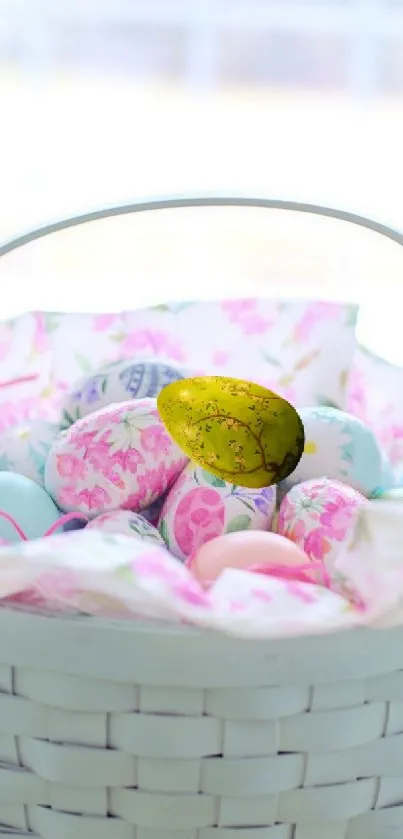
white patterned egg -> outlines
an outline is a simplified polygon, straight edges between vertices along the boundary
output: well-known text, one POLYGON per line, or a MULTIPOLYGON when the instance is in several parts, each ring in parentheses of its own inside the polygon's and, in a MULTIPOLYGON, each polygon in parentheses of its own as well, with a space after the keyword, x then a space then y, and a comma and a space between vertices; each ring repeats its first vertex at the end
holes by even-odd
POLYGON ((36 420, 24 426, 10 429, 0 434, 0 470, 21 474, 30 479, 44 488, 44 476, 46 460, 53 444, 60 433, 59 425, 43 420, 36 420))
POLYGON ((155 398, 167 384, 184 378, 184 373, 169 362, 149 359, 138 359, 130 360, 126 359, 103 367, 91 375, 83 377, 66 396, 62 405, 62 427, 67 427, 77 420, 113 403, 119 403, 134 399, 155 398))
POLYGON ((283 482, 285 489, 307 480, 324 477, 337 480, 350 485, 365 496, 369 497, 376 493, 383 487, 383 483, 392 479, 385 454, 373 431, 360 420, 352 415, 331 407, 313 407, 298 410, 304 425, 305 435, 305 445, 302 457, 294 472, 283 482))
POLYGON ((143 399, 110 406, 79 420, 60 436, 50 451, 45 470, 45 487, 62 511, 80 511, 90 518, 117 509, 129 509, 137 513, 147 507, 166 492, 176 479, 186 464, 188 459, 167 434, 159 416, 154 399, 143 399))
POLYGON ((126 510, 116 510, 109 513, 102 514, 91 520, 87 526, 87 529, 94 530, 99 530, 110 533, 117 533, 164 545, 163 540, 158 530, 149 523, 142 515, 126 510))
POLYGON ((184 560, 203 544, 211 539, 226 533, 244 530, 269 530, 276 503, 276 486, 271 486, 260 490, 243 488, 229 483, 212 475, 193 463, 189 462, 167 496, 159 519, 159 530, 169 551, 179 559, 184 560))
POLYGON ((277 532, 294 542, 307 554, 307 558, 324 562, 327 567, 331 567, 342 545, 349 536, 357 509, 367 502, 364 496, 351 487, 336 480, 322 478, 308 480, 293 487, 284 497, 281 503, 276 525, 277 532))

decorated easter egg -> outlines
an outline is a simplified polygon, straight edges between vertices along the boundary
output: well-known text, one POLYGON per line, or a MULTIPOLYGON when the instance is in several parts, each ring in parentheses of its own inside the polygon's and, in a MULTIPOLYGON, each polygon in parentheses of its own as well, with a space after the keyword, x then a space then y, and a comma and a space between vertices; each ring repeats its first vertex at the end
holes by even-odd
POLYGON ((263 387, 246 381, 220 376, 207 376, 187 379, 170 384, 162 390, 158 398, 158 406, 162 420, 172 437, 193 461, 218 477, 241 486, 253 488, 267 487, 285 478, 294 470, 300 459, 304 445, 304 431, 302 422, 297 412, 287 401, 263 387))
POLYGON ((247 570, 262 569, 266 567, 297 566, 306 566, 308 559, 302 550, 292 542, 277 534, 260 531, 239 532, 226 534, 210 541, 200 547, 191 562, 191 571, 200 582, 209 583, 217 579, 225 568, 232 568, 247 570))
POLYGON ((308 480, 325 476, 348 484, 367 497, 377 492, 385 479, 390 480, 387 476, 387 461, 384 453, 372 430, 356 417, 332 407, 313 407, 299 410, 305 431, 305 445, 303 454, 298 464, 285 483, 286 489, 295 484, 308 480))
POLYGON ((365 497, 351 487, 338 481, 325 478, 308 480, 291 488, 282 500, 277 521, 277 532, 293 541, 313 560, 321 560, 331 567, 341 546, 348 537, 358 508, 366 502, 365 497))
POLYGON ((103 514, 91 520, 86 529, 96 530, 100 530, 111 533, 117 533, 164 545, 163 540, 158 530, 154 527, 141 515, 128 510, 116 510, 112 512, 103 514))
POLYGON ((62 406, 62 427, 68 427, 76 420, 111 404, 124 402, 129 400, 156 397, 167 384, 183 379, 183 373, 169 362, 164 362, 160 360, 141 359, 127 360, 127 359, 103 367, 92 375, 82 378, 67 395, 62 406))
POLYGON ((79 420, 60 436, 49 453, 45 471, 45 486, 62 511, 79 511, 92 518, 103 513, 118 509, 127 509, 137 512, 148 506, 166 492, 186 465, 187 458, 169 436, 162 423, 154 399, 142 399, 110 406, 79 420))
MULTIPOLYGON (((42 487, 25 476, 11 472, 0 472, 0 511, 13 519, 24 534, 27 539, 41 538, 49 529, 53 527, 60 518, 60 514, 52 499, 42 487)), ((20 542, 22 537, 8 520, 0 515, 0 538, 8 543, 20 542)))
POLYGON ((256 529, 269 530, 276 501, 276 488, 272 486, 260 489, 244 488, 227 482, 190 462, 186 467, 167 495, 159 521, 159 529, 170 552, 180 559, 185 559, 206 542, 227 532, 256 529))
POLYGON ((44 474, 46 460, 51 447, 60 432, 60 427, 56 424, 41 420, 36 420, 25 426, 9 429, 0 435, 0 470, 15 472, 24 476, 34 481, 41 486, 44 487, 44 474))

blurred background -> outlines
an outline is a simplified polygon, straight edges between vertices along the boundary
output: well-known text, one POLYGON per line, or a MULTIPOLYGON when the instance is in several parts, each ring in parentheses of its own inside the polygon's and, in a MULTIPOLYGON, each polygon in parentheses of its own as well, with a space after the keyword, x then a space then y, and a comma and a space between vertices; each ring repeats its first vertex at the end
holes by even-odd
MULTIPOLYGON (((353 210, 403 228, 403 0, 87 0, 0 0, 1 199, 0 204, 0 240, 46 221, 98 207, 156 195, 201 192, 239 193, 307 201, 353 210)), ((238 220, 244 235, 239 281, 234 279, 239 261, 235 244, 228 263, 227 286, 242 291, 271 290, 276 275, 282 288, 291 283, 293 292, 308 289, 307 276, 326 295, 374 297, 389 295, 400 295, 403 259, 391 244, 386 257, 383 245, 368 246, 366 237, 334 235, 335 226, 289 224, 250 225, 238 220)), ((12 278, 5 306, 10 313, 24 306, 90 308, 98 284, 97 308, 118 308, 127 304, 127 282, 134 276, 132 223, 110 224, 94 233, 61 234, 57 244, 41 243, 27 254, 4 258, 2 271, 12 278), (115 253, 126 267, 115 304, 99 290, 113 274, 115 253), (68 299, 61 286, 75 277, 68 299)), ((198 221, 188 233, 181 282, 173 264, 163 280, 154 265, 152 297, 194 296, 197 286, 207 295, 217 289, 214 260, 226 274, 217 252, 232 247, 226 220, 225 246, 205 232, 215 258, 207 259, 198 221)), ((389 303, 385 310, 382 340, 372 326, 372 341, 393 353, 390 337, 389 303)), ((168 230, 162 221, 159 234, 148 233, 147 248, 168 230)), ((149 302, 140 284, 134 302, 149 302)), ((135 249, 139 267, 149 264, 135 249)))

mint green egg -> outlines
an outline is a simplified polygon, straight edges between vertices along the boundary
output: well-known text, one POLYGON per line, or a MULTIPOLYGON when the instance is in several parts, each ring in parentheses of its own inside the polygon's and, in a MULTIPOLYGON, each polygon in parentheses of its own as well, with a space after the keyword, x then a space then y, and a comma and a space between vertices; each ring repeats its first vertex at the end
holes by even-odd
MULTIPOLYGON (((13 518, 28 539, 40 538, 60 519, 60 512, 47 492, 35 482, 20 474, 0 471, 0 512, 6 513, 13 518)), ((10 543, 17 543, 21 541, 21 537, 9 521, 0 516, 0 539, 10 543)))

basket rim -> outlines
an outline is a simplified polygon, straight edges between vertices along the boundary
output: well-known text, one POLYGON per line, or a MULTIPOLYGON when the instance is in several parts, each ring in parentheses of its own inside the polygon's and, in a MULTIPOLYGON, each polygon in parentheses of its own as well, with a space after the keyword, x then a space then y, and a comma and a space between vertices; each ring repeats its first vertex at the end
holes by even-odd
POLYGON ((116 216, 170 209, 213 207, 236 207, 284 210, 332 218, 366 228, 387 238, 403 247, 403 232, 378 221, 347 210, 311 203, 255 196, 210 194, 202 195, 170 196, 144 199, 121 205, 114 205, 93 210, 77 215, 63 218, 29 230, 0 244, 0 258, 14 250, 48 235, 79 225, 116 216))
POLYGON ((0 612, 0 665, 32 669, 101 680, 167 686, 228 688, 323 683, 381 676, 403 669, 403 627, 380 629, 361 628, 318 635, 268 639, 242 638, 187 626, 165 624, 153 621, 108 621, 94 617, 64 615, 59 618, 1 607, 0 612))

